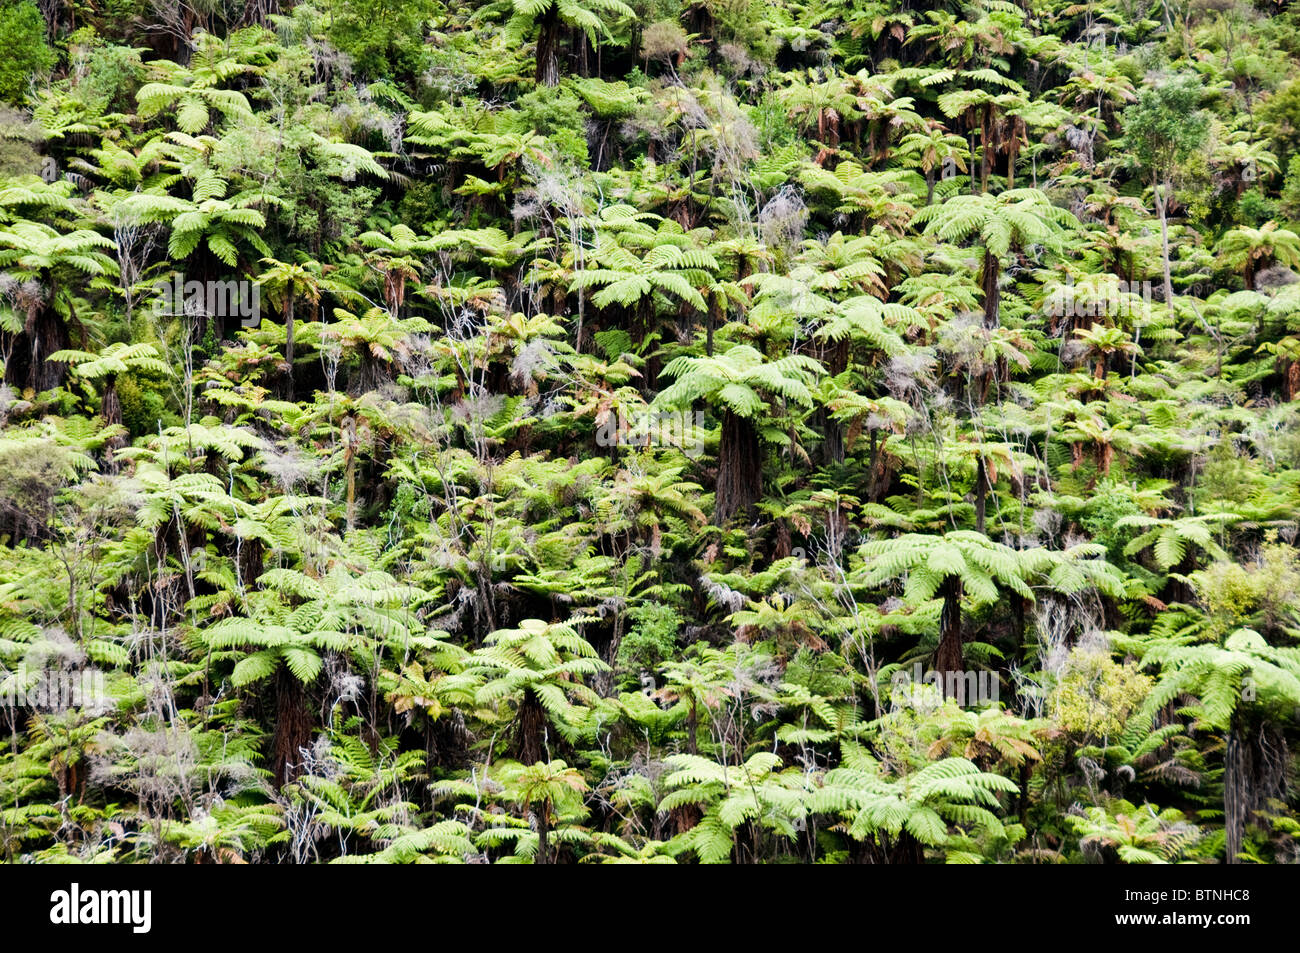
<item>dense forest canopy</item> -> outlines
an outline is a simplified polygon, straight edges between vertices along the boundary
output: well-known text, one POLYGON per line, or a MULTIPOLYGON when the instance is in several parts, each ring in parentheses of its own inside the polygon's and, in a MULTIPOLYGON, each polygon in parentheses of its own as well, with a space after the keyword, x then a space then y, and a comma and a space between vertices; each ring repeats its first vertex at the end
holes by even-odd
POLYGON ((0 0, 0 855, 6 862, 1293 863, 1300 859, 1295 761, 1300 694, 1300 16, 1288 3, 1238 0, 312 0, 0 0))

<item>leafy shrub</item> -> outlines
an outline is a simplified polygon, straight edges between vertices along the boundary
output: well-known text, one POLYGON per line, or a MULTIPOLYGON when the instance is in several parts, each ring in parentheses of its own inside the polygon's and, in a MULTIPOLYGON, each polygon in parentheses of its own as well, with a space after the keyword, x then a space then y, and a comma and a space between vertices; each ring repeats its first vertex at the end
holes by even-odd
POLYGON ((0 99, 18 105, 25 99, 30 80, 48 73, 57 59, 45 40, 45 22, 35 4, 27 0, 0 0, 0 49, 5 52, 0 61, 0 99))
POLYGON ((179 422, 169 410, 164 395, 134 375, 122 375, 117 382, 117 391, 122 411, 123 424, 133 438, 157 433, 160 426, 164 428, 179 422))
POLYGON ((1122 730, 1127 719, 1151 690, 1153 679, 1139 672, 1134 662, 1118 663, 1106 652, 1090 646, 1073 649, 1048 699, 1048 711, 1063 730, 1082 738, 1099 739, 1116 737, 1122 730))

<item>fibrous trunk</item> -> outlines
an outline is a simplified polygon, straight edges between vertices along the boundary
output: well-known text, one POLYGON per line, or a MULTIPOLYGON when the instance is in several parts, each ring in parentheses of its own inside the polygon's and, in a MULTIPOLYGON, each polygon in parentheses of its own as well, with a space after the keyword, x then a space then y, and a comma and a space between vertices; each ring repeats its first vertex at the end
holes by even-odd
POLYGON ((538 815, 538 830, 539 838, 537 864, 551 864, 549 844, 549 818, 551 806, 550 801, 545 801, 538 815))
POLYGON ((296 778, 300 772, 303 759, 302 750, 310 745, 312 724, 308 709, 305 685, 282 664, 277 669, 275 693, 276 707, 276 725, 272 748, 274 782, 277 789, 296 778))
POLYGON ((540 701, 531 689, 526 689, 519 708, 516 729, 516 746, 520 762, 526 765, 532 765, 543 760, 546 719, 545 713, 540 701))
POLYGON ((286 299, 285 318, 286 344, 285 348, 286 360, 286 399, 294 400, 294 301, 291 293, 286 299))
POLYGON ((962 671, 964 664, 962 646, 960 601, 962 593, 961 577, 950 575, 945 578, 940 588, 939 594, 943 601, 940 623, 940 640, 935 660, 935 669, 940 675, 946 694, 950 684, 960 684, 960 679, 950 679, 941 676, 962 671))
MULTIPOLYGON (((122 413, 120 400, 117 388, 116 375, 111 375, 106 378, 104 391, 101 403, 101 414, 107 427, 114 427, 122 424, 122 413)), ((125 443, 125 438, 120 435, 114 435, 107 440, 104 447, 106 461, 106 465, 111 472, 116 472, 117 466, 115 459, 115 454, 125 443)))
POLYGON ((12 355, 6 365, 5 380, 18 389, 29 388, 38 393, 58 387, 63 381, 67 366, 61 362, 48 362, 49 354, 70 347, 70 340, 66 325, 50 305, 43 305, 34 310, 14 343, 12 355))
POLYGON ((557 86, 559 81, 557 51, 560 28, 560 23, 557 3, 551 3, 539 21, 540 29, 536 55, 536 81, 547 86, 557 86))
POLYGON ((984 318, 984 328, 990 330, 1000 327, 1000 290, 999 286, 1000 266, 997 256, 990 251, 986 250, 984 256, 981 277, 983 296, 984 318))
POLYGON ((715 517, 718 525, 723 525, 734 516, 749 510, 762 494, 763 485, 759 437, 752 422, 728 410, 724 414, 719 451, 719 464, 717 481, 715 517))
POLYGON ((1226 863, 1238 865, 1243 845, 1245 829, 1255 812, 1267 806, 1269 800, 1284 800, 1289 754, 1284 736, 1274 725, 1267 723, 1257 726, 1248 725, 1238 711, 1229 731, 1225 755, 1224 796, 1226 839, 1226 863))
POLYGON ((924 863, 924 845, 905 829, 894 836, 882 832, 857 843, 850 855, 850 862, 858 864, 899 864, 918 865, 924 863))

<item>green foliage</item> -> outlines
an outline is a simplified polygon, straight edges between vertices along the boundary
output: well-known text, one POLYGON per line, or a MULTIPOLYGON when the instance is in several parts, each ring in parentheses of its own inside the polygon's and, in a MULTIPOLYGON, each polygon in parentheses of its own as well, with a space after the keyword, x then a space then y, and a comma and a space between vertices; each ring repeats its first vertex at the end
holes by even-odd
POLYGON ((0 860, 59 863, 1275 863, 1296 859, 1295 751, 1300 690, 1300 86, 1295 14, 1238 4, 917 7, 891 2, 512 0, 458 6, 419 0, 173 5, 126 0, 66 4, 0 1, 0 428, 0 860), (996 697, 963 698, 897 680, 918 671, 981 681, 996 697), (157 284, 178 280, 204 292, 166 309, 157 284), (95 692, 52 701, 46 684, 85 677, 95 692))
POLYGON ((1192 574, 1190 578, 1198 596, 1204 604, 1215 631, 1224 634, 1243 626, 1257 628, 1266 633, 1294 632, 1299 621, 1289 595, 1300 582, 1300 558, 1293 547, 1271 540, 1261 546, 1258 559, 1246 565, 1220 561, 1192 574))
POLYGON ((55 54, 46 43, 45 24, 37 5, 29 0, 6 0, 0 7, 0 46, 7 52, 0 70, 0 100, 17 105, 25 102, 31 81, 42 81, 56 61, 55 54))
POLYGON ((341 51, 351 58, 355 69, 363 76, 376 79, 393 75, 416 76, 424 69, 427 59, 424 40, 428 30, 428 22, 438 8, 432 0, 328 0, 321 5, 330 41, 341 51))
POLYGON ((533 130, 553 143, 563 158, 581 165, 588 164, 588 150, 585 126, 579 108, 580 100, 560 87, 542 87, 520 97, 515 104, 519 112, 519 122, 523 128, 533 130))
POLYGON ((1079 738, 1098 741, 1117 738, 1123 730, 1131 714, 1144 701, 1152 686, 1152 678, 1140 673, 1134 663, 1118 664, 1105 650, 1077 648, 1070 652, 1048 698, 1048 708, 1053 722, 1079 738))
POLYGON ((1182 74, 1175 77, 1164 77, 1161 82, 1140 92, 1136 102, 1125 109, 1122 119, 1126 143, 1136 161, 1156 180, 1167 181, 1176 165, 1187 158, 1204 140, 1209 127, 1210 117, 1199 109, 1201 88, 1200 79, 1188 74, 1182 74))
POLYGON ((627 674, 629 679, 643 671, 654 672, 662 663, 671 659, 676 649, 676 637, 682 622, 680 614, 673 606, 659 603, 646 603, 629 610, 632 625, 620 645, 616 669, 627 674))
POLYGON ((1066 822, 1079 837, 1080 846, 1086 855, 1098 856, 1108 851, 1113 852, 1120 863, 1131 864, 1171 863, 1195 858, 1197 842, 1204 836, 1198 827, 1187 822, 1178 810, 1168 809, 1158 812, 1153 805, 1145 804, 1139 809, 1127 801, 1120 801, 1113 805, 1090 807, 1080 816, 1066 816, 1066 822))

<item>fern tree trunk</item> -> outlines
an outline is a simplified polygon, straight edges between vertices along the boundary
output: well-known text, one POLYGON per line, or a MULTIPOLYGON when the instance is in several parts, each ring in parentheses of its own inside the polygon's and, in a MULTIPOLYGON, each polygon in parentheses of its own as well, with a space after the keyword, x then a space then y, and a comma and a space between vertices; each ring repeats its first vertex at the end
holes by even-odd
POLYGON ((1244 742, 1238 716, 1234 715, 1232 726, 1229 731, 1225 753, 1224 796, 1226 844, 1225 849, 1227 864, 1238 864, 1244 836, 1244 831, 1247 818, 1247 805, 1250 799, 1249 782, 1250 767, 1249 746, 1244 742))
MULTIPOLYGON (((652 296, 646 295, 639 299, 632 310, 631 325, 631 337, 640 345, 658 328, 658 317, 652 296)), ((659 348, 655 348, 646 360, 643 372, 643 380, 646 387, 653 391, 658 385, 658 376, 662 368, 662 360, 659 348)))
POLYGON ((918 865, 924 863, 924 845, 906 830, 902 830, 894 837, 882 832, 857 844, 850 854, 852 864, 911 864, 918 865))
POLYGON ((311 740, 312 724, 308 709, 305 685, 282 663, 277 670, 275 689, 276 724, 272 747, 274 782, 276 789, 294 780, 300 771, 302 759, 301 750, 309 745, 311 740))
MULTIPOLYGON (((1000 262, 996 255, 986 249, 984 255, 981 274, 984 313, 983 328, 990 332, 1000 327, 1000 262)), ((994 379, 994 368, 990 367, 982 373, 979 385, 979 402, 981 406, 987 403, 990 387, 994 379)), ((1005 376, 1005 359, 999 359, 996 363, 997 375, 1000 382, 1005 376)))
POLYGON ((243 585, 248 586, 253 584, 263 573, 265 552, 263 542, 255 537, 240 541, 236 554, 238 568, 243 585))
MULTIPOLYGON (((101 415, 109 427, 122 425, 122 410, 117 387, 117 374, 106 375, 101 404, 101 415)), ((117 472, 116 453, 125 443, 125 437, 118 435, 108 439, 104 447, 106 466, 110 472, 117 472)))
POLYGON ((1000 263, 997 256, 987 249, 984 254, 981 273, 981 281, 983 297, 984 319, 984 328, 990 330, 1000 327, 1000 263))
POLYGON ((363 346, 357 349, 359 364, 354 379, 350 381, 350 391, 357 395, 377 390, 393 380, 394 375, 392 365, 387 361, 374 355, 368 346, 363 346))
POLYGON ((889 862, 895 864, 906 864, 919 865, 924 863, 924 845, 915 837, 906 830, 902 830, 895 839, 889 862))
MULTIPOLYGON (((951 672, 960 672, 964 667, 961 626, 961 608, 962 584, 959 575, 948 575, 938 591, 943 603, 940 620, 940 640, 935 659, 935 669, 939 674, 946 694, 950 680, 945 676, 951 672)), ((953 685, 961 685, 960 679, 952 679, 953 685)))
POLYGON ((122 424, 122 410, 117 387, 117 374, 106 375, 101 403, 101 414, 107 426, 114 426, 122 424))
POLYGON ((37 305, 29 312, 23 330, 15 336, 11 355, 5 366, 5 381, 17 389, 30 388, 37 393, 60 386, 66 373, 66 364, 47 361, 48 354, 70 347, 70 338, 66 325, 52 306, 55 289, 51 287, 47 301, 37 305))
POLYGON ((758 433, 751 421, 728 410, 724 412, 719 451, 719 464, 716 491, 715 518, 717 525, 723 525, 736 515, 748 511, 761 496, 763 488, 761 457, 758 433))
POLYGON ((34 389, 39 392, 57 387, 62 383, 66 373, 66 364, 48 362, 48 354, 70 347, 70 337, 65 323, 56 313, 51 305, 41 310, 37 325, 32 330, 32 365, 29 371, 34 389))
POLYGON ((1240 864, 1239 855, 1243 848, 1245 829, 1253 813, 1267 806, 1270 800, 1285 799, 1289 757, 1285 737, 1270 723, 1254 726, 1249 724, 1242 709, 1238 708, 1233 717, 1228 735, 1225 754, 1224 791, 1226 850, 1226 864, 1240 864))
POLYGON ((882 439, 879 430, 872 428, 869 433, 869 458, 867 480, 867 499, 872 502, 879 502, 887 493, 892 482, 892 475, 888 466, 888 459, 885 453, 887 436, 882 439))
POLYGON ((426 767, 432 778, 438 769, 458 770, 467 765, 469 736, 466 728, 463 713, 454 709, 445 716, 434 719, 426 719, 425 739, 426 759, 426 767))
MULTIPOLYGON (((831 465, 841 465, 845 459, 845 434, 843 425, 834 420, 829 409, 823 406, 816 410, 814 416, 814 424, 823 433, 824 437, 821 447, 823 464, 831 465)), ((843 373, 849 362, 849 341, 845 339, 833 345, 827 355, 828 376, 834 376, 843 373)))
POLYGON ((1007 166, 1007 190, 1015 189, 1015 167, 1017 160, 1024 128, 1023 121, 1017 118, 1011 121, 1011 133, 1010 138, 1006 144, 1007 166))
POLYGON ((557 3, 552 2, 539 20, 540 31, 537 45, 535 78, 537 82, 547 86, 557 86, 559 81, 558 58, 558 45, 561 26, 557 3))
POLYGON ((991 140, 991 131, 993 124, 993 105, 989 102, 981 112, 980 134, 981 150, 980 175, 980 193, 987 193, 992 160, 993 144, 991 140))
POLYGON ((724 314, 721 293, 714 291, 709 298, 709 306, 706 312, 706 356, 712 357, 713 353, 715 327, 721 324, 724 314))
POLYGON ((286 295, 284 312, 286 337, 285 354, 286 358, 285 387, 286 399, 292 401, 294 397, 295 384, 294 377, 294 334, 295 330, 294 297, 292 293, 286 295))
MULTIPOLYGON (((188 266, 182 277, 182 285, 189 284, 186 279, 198 281, 203 288, 211 288, 226 267, 204 242, 200 244, 188 261, 188 266)), ((195 314, 186 313, 180 320, 194 323, 193 336, 194 343, 202 342, 207 335, 210 326, 213 330, 213 338, 218 341, 225 340, 230 327, 225 309, 218 308, 211 315, 207 311, 207 302, 211 301, 212 295, 205 293, 200 295, 204 303, 195 314)), ((183 297, 177 308, 185 310, 183 297)))
POLYGON ((245 0, 244 9, 240 22, 241 25, 249 25, 266 26, 269 16, 278 15, 281 11, 279 0, 245 0))
POLYGON ((733 840, 732 860, 735 865, 758 864, 761 853, 760 832, 752 821, 746 820, 733 830, 732 836, 733 840))
POLYGON ((515 742, 520 762, 525 765, 533 765, 543 760, 546 722, 546 716, 540 700, 531 689, 526 689, 518 711, 515 742))
POLYGON ((539 843, 536 864, 551 864, 549 844, 549 826, 551 807, 551 801, 547 799, 542 802, 542 810, 537 814, 539 843))

